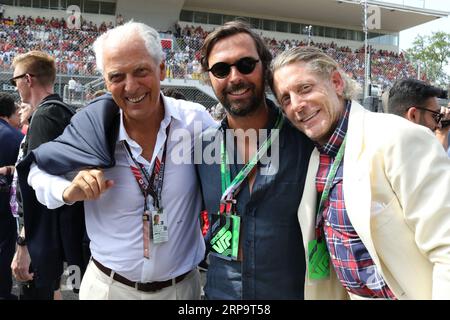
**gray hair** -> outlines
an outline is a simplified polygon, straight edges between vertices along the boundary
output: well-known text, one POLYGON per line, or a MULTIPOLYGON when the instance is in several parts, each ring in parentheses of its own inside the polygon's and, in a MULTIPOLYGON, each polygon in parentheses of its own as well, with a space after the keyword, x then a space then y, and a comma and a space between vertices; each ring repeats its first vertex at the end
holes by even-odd
POLYGON ((115 41, 128 38, 134 34, 138 34, 142 39, 149 54, 154 60, 157 65, 159 65, 163 59, 163 53, 160 38, 158 32, 151 27, 142 23, 131 21, 116 27, 99 36, 95 41, 93 45, 93 49, 95 53, 97 68, 103 74, 103 54, 104 44, 108 41, 115 41))
POLYGON ((343 98, 351 100, 356 98, 360 91, 360 86, 341 69, 336 61, 316 47, 296 47, 283 52, 274 59, 271 64, 271 75, 269 81, 270 87, 274 92, 273 74, 275 71, 287 65, 298 62, 306 62, 309 69, 323 78, 329 78, 334 71, 338 71, 340 74, 344 82, 344 87, 343 98))

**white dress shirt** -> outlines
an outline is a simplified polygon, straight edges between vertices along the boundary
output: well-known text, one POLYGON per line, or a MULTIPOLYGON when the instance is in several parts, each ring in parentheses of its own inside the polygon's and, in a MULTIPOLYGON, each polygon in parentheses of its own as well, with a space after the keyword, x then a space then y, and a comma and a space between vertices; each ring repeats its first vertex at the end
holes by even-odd
MULTIPOLYGON (((150 163, 141 156, 142 148, 128 136, 123 123, 122 112, 119 133, 115 150, 116 165, 112 168, 104 169, 105 178, 113 180, 115 184, 96 200, 84 202, 87 232, 91 241, 90 246, 92 256, 102 264, 132 281, 147 282, 168 280, 195 268, 204 257, 205 247, 199 223, 199 215, 201 208, 201 195, 193 162, 179 164, 177 156, 182 148, 179 138, 189 133, 190 142, 183 144, 183 151, 192 152, 194 135, 216 123, 200 104, 163 97, 165 116, 161 123, 157 137, 155 149, 150 163), (144 209, 144 198, 131 170, 122 141, 128 142, 134 158, 145 167, 148 172, 152 171, 155 159, 166 140, 166 128, 171 122, 162 193, 162 206, 167 216, 169 241, 159 244, 150 243, 150 259, 144 258, 143 251, 143 227, 142 216, 144 209)), ((55 208, 63 205, 62 194, 71 183, 65 177, 49 175, 33 164, 27 182, 35 189, 38 200, 49 208, 55 208)), ((148 196, 149 208, 153 208, 153 198, 148 196)))

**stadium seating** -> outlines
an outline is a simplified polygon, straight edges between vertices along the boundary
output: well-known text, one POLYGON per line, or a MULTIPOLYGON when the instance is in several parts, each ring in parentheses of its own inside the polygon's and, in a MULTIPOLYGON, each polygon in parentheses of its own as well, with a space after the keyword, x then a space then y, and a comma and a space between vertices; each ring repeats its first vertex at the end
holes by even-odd
MULTIPOLYGON (((56 58, 58 73, 70 75, 87 76, 94 76, 99 75, 95 69, 95 58, 91 46, 98 35, 113 27, 112 24, 102 23, 99 27, 91 22, 83 21, 79 30, 67 29, 64 19, 38 17, 36 18, 20 16, 14 20, 10 18, 3 19, 0 23, 0 70, 9 70, 13 58, 18 54, 32 50, 44 50, 56 58)), ((176 36, 170 34, 166 36, 174 40, 172 46, 163 45, 166 56, 167 75, 169 78, 200 79, 200 49, 204 39, 209 34, 200 27, 187 27, 176 32, 176 36)), ((371 67, 372 83, 376 83, 383 88, 391 85, 397 78, 412 77, 417 77, 415 69, 401 54, 385 51, 371 50, 371 67)), ((334 43, 315 43, 310 44, 320 48, 339 62, 345 72, 360 83, 364 82, 364 48, 353 51, 347 47, 339 47, 334 43)), ((280 41, 275 39, 264 38, 273 55, 277 55, 281 52, 295 46, 306 46, 305 42, 297 40, 288 39, 280 41)))

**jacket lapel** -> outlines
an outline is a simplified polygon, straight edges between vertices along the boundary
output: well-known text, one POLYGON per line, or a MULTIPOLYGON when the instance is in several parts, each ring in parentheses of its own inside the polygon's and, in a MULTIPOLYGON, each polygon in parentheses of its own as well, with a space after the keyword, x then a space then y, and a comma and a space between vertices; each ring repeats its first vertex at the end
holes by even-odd
POLYGON ((309 163, 308 168, 304 189, 301 202, 298 211, 298 217, 303 236, 303 240, 305 248, 307 248, 307 243, 315 237, 314 233, 316 210, 317 194, 315 186, 315 178, 317 173, 319 162, 319 153, 317 149, 313 149, 309 163))
POLYGON ((377 255, 372 241, 370 221, 371 217, 371 188, 369 155, 370 147, 365 145, 364 137, 365 133, 364 124, 368 110, 367 112, 362 106, 353 101, 350 113, 347 135, 347 143, 344 158, 344 169, 343 173, 344 189, 344 198, 348 216, 354 228, 363 242, 375 263, 379 266, 379 259, 377 255))
MULTIPOLYGON (((319 153, 317 149, 314 149, 311 155, 306 180, 301 203, 298 212, 298 217, 302 233, 306 256, 306 262, 308 262, 307 251, 309 241, 315 238, 315 223, 317 198, 317 194, 315 184, 315 178, 317 173, 319 162, 319 153)), ((328 279, 318 281, 314 280, 310 280, 306 273, 305 280, 305 299, 309 300, 324 299, 337 299, 341 300, 349 298, 346 291, 340 283, 334 270, 331 269, 330 278, 328 279)))

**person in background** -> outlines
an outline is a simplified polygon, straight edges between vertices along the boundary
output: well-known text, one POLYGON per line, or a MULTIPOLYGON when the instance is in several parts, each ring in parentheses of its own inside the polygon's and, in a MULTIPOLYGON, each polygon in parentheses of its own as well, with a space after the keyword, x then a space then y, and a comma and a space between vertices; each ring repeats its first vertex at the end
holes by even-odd
POLYGON ((10 188, 14 171, 14 165, 18 154, 20 142, 23 136, 17 128, 19 123, 17 113, 17 107, 12 96, 6 93, 0 93, 0 300, 9 300, 18 298, 11 294, 12 286, 12 274, 10 265, 14 255, 17 232, 16 223, 11 211, 9 204, 10 188))
MULTIPOLYGON (((447 150, 447 153, 450 158, 450 145, 447 150)), ((449 132, 447 136, 447 140, 450 139, 450 129, 449 132)), ((447 110, 448 108, 450 111, 450 101, 447 106, 447 110)))
POLYGON ((77 86, 77 82, 72 76, 68 82, 69 97, 69 101, 72 102, 74 100, 75 96, 75 90, 77 86))
POLYGON ((20 123, 21 131, 25 136, 26 134, 30 123, 31 117, 35 109, 30 105, 31 104, 21 102, 20 104, 19 111, 20 123))
MULTIPOLYGON (((28 201, 23 203, 24 226, 17 239, 17 249, 11 265, 13 274, 17 280, 21 282, 21 290, 20 299, 37 299, 52 300, 56 289, 59 288, 59 279, 63 272, 63 264, 65 260, 70 265, 78 265, 82 274, 85 267, 82 258, 82 233, 85 229, 83 209, 80 205, 72 206, 65 206, 56 210, 49 210, 38 202, 35 194, 26 183, 21 183, 19 175, 20 190, 23 200, 26 195, 28 201)), ((30 104, 34 110, 23 146, 24 157, 45 142, 51 141, 60 135, 68 124, 75 110, 63 102, 60 96, 54 93, 54 85, 56 77, 55 59, 42 51, 31 51, 16 56, 13 61, 13 77, 10 81, 17 89, 22 102, 30 104)))
POLYGON ((443 90, 428 84, 423 81, 415 79, 404 79, 397 80, 389 91, 389 98, 386 112, 400 116, 412 122, 426 127, 432 130, 446 151, 448 148, 448 138, 450 125, 442 125, 443 121, 450 120, 450 108, 439 106, 438 97, 443 96, 443 90))

